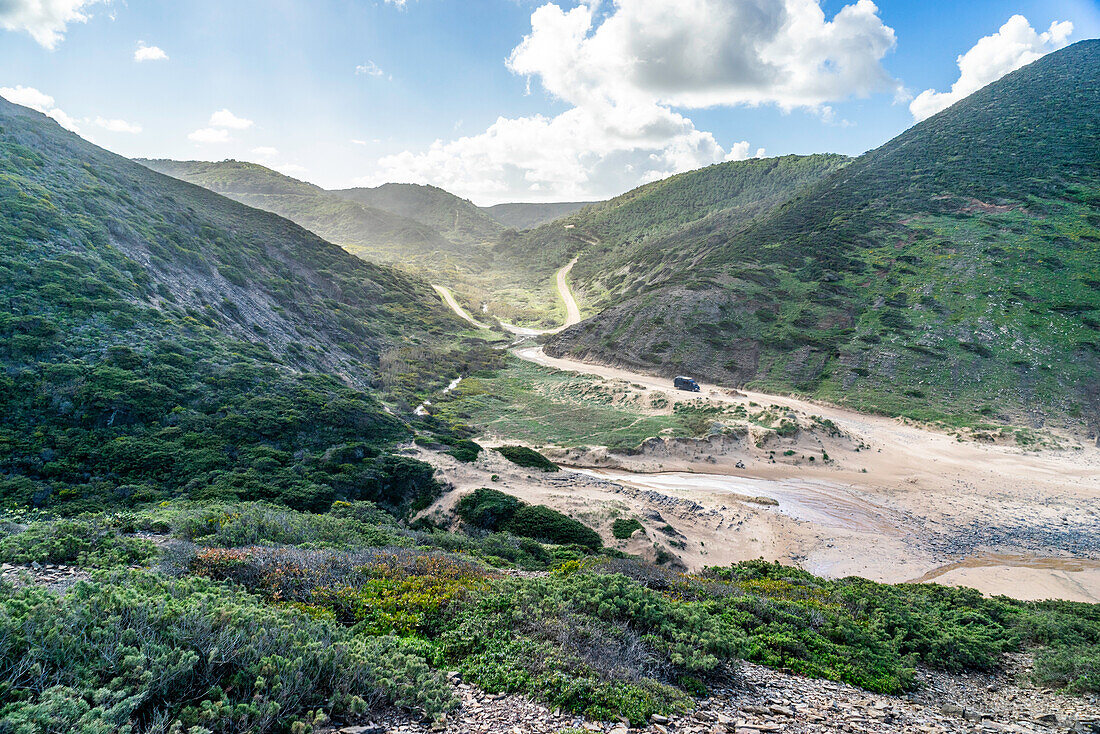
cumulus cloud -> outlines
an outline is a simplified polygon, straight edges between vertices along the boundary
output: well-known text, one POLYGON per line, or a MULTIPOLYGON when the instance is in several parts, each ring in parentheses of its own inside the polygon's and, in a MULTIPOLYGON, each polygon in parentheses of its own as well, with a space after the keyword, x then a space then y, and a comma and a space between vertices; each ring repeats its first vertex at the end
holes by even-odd
POLYGON ((48 49, 53 50, 63 39, 69 23, 86 22, 89 18, 86 8, 104 0, 0 0, 0 28, 11 31, 23 31, 29 33, 36 42, 48 49))
POLYGON ((601 10, 595 1, 567 10, 552 2, 533 11, 531 32, 511 51, 506 67, 572 107, 555 117, 537 116, 498 120, 482 134, 434 143, 426 151, 401 153, 380 159, 378 174, 361 182, 392 180, 436 183, 478 200, 579 198, 604 197, 641 183, 712 163, 747 158, 753 147, 744 140, 727 149, 678 110, 737 105, 775 105, 785 110, 807 109, 824 118, 831 112, 826 103, 883 92, 897 92, 899 86, 880 65, 883 57, 895 44, 894 31, 882 23, 871 0, 857 0, 827 19, 817 0, 617 0, 612 8, 601 10))
POLYGON ((250 128, 254 124, 252 120, 247 119, 236 116, 228 108, 213 112, 208 123, 210 127, 241 130, 250 128))
POLYGON ((136 124, 132 124, 124 120, 118 119, 106 119, 102 117, 96 117, 93 122, 96 126, 111 132, 132 134, 136 134, 142 132, 142 127, 136 124))
POLYGON ((761 158, 765 157, 765 149, 762 147, 756 149, 755 153, 751 156, 749 155, 750 145, 748 141, 741 141, 733 144, 723 160, 728 161, 735 161, 746 160, 751 157, 756 158, 761 158))
POLYGON ((0 87, 0 95, 11 102, 28 107, 47 115, 55 120, 63 127, 73 132, 80 132, 76 121, 61 109, 56 106, 54 98, 35 88, 18 85, 14 87, 0 87))
POLYGON ((816 108, 826 102, 897 89, 898 85, 881 66, 881 59, 896 43, 894 31, 882 23, 874 2, 864 0, 845 6, 829 21, 816 0, 618 0, 612 13, 597 26, 595 8, 585 4, 566 12, 554 4, 545 4, 532 14, 532 31, 512 52, 507 63, 515 73, 538 78, 549 93, 579 106, 592 98, 616 100, 638 97, 677 107, 700 108, 727 105, 775 104, 785 109, 800 107, 816 108))
POLYGON ((187 138, 195 143, 204 144, 211 144, 226 143, 230 141, 229 134, 226 129, 214 128, 207 127, 195 130, 188 134, 187 138))
POLYGON ((278 156, 279 152, 276 148, 268 146, 261 146, 259 147, 253 148, 251 152, 261 160, 270 160, 278 156))
POLYGON ((139 62, 168 60, 169 58, 165 51, 156 46, 147 46, 143 41, 139 41, 138 45, 133 57, 134 61, 139 62))
POLYGON ((373 61, 369 61, 365 64, 358 65, 355 70, 355 75, 365 75, 373 77, 381 77, 384 75, 384 71, 373 61))
POLYGON ((1013 71, 1067 45, 1074 26, 1069 21, 1053 22, 1049 29, 1042 33, 1036 32, 1025 17, 1017 14, 1012 16, 996 33, 982 38, 968 51, 957 58, 960 75, 949 92, 938 92, 933 89, 926 90, 911 101, 910 110, 917 122, 927 118, 1013 71))

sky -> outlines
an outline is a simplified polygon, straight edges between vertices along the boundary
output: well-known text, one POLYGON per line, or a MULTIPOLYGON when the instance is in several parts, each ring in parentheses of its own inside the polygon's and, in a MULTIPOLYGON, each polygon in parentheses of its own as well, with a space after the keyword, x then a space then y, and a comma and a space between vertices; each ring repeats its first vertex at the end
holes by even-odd
POLYGON ((1100 0, 879 0, 553 0, 0 0, 0 96, 41 110, 98 145, 130 157, 253 161, 327 188, 373 186, 390 181, 435 184, 484 206, 505 201, 576 201, 608 198, 641 184, 724 160, 820 152, 861 154, 1005 74, 1069 43, 1100 36, 1100 0))

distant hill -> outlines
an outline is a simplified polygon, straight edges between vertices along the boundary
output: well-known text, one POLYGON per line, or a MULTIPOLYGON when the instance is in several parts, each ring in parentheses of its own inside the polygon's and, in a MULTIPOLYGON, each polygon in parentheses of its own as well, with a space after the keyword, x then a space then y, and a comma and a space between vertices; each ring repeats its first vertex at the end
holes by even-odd
POLYGON ((239 202, 281 215, 357 255, 373 262, 389 264, 407 272, 450 287, 472 309, 484 303, 494 314, 509 321, 544 326, 560 323, 559 306, 550 270, 547 274, 524 253, 514 253, 499 241, 507 229, 469 202, 435 187, 398 184, 330 192, 259 165, 231 160, 218 162, 155 160, 140 160, 142 164, 154 170, 209 189, 239 202))
POLYGON ((411 438, 409 427, 397 415, 423 387, 441 383, 475 358, 469 346, 451 336, 463 328, 425 282, 353 256, 287 220, 158 173, 92 145, 38 113, 0 99, 0 370, 0 504, 66 505, 71 511, 147 501, 182 494, 197 498, 271 499, 304 509, 324 509, 337 497, 401 503, 431 484, 431 469, 392 454, 394 443, 411 438))
POLYGON ((522 230, 529 229, 571 214, 588 205, 597 202, 560 202, 556 203, 504 203, 482 208, 483 211, 506 227, 522 230))
POLYGON ((390 183, 374 188, 356 188, 331 192, 337 195, 364 205, 389 212, 416 221, 433 229, 449 240, 465 244, 476 244, 493 241, 504 227, 497 221, 470 202, 435 186, 390 183))
MULTIPOLYGON (((865 408, 929 419, 1063 421, 1100 426, 1100 122, 1100 41, 1085 41, 1051 54, 1007 76, 825 177, 767 215, 663 239, 660 247, 699 254, 688 267, 677 268, 665 258, 666 277, 627 292, 604 313, 559 335, 548 350, 775 390, 792 390, 865 408)), ((613 216, 602 229, 629 233, 642 218, 613 216)))
POLYGON ((297 180, 257 164, 230 160, 218 162, 161 160, 138 160, 151 169, 198 185, 245 204, 278 214, 347 249, 351 252, 377 262, 390 263, 404 262, 411 257, 430 257, 441 252, 461 252, 465 247, 450 240, 429 225, 386 209, 367 205, 309 183, 297 180))
POLYGON ((505 233, 501 246, 534 266, 550 271, 581 255, 572 276, 582 290, 586 308, 595 311, 614 304, 677 273, 690 269, 715 244, 714 231, 744 226, 795 196, 798 192, 848 163, 849 159, 841 155, 821 154, 728 162, 677 175, 642 186, 610 200, 589 205, 571 215, 520 234, 505 233))

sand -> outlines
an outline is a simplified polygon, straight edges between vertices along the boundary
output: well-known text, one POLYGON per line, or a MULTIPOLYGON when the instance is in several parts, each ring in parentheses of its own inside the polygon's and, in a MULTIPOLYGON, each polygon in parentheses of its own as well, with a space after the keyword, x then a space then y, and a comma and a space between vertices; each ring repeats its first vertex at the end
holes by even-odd
MULTIPOLYGON (((611 455, 603 449, 546 451, 577 470, 545 475, 514 467, 493 452, 473 466, 425 455, 460 492, 487 485, 566 512, 597 528, 611 546, 655 558, 658 547, 673 552, 689 570, 759 557, 791 563, 828 577, 855 575, 887 582, 921 581, 968 586, 1021 599, 1057 598, 1100 603, 1100 450, 1070 440, 1071 449, 1037 451, 970 441, 896 420, 785 397, 734 391, 705 383, 697 397, 728 403, 778 405, 832 420, 848 435, 828 444, 829 464, 772 462, 767 451, 756 447, 669 441, 636 456, 611 455), (615 516, 639 516, 646 528, 626 543, 612 539, 609 527, 615 516)), ((666 379, 617 368, 549 357, 538 347, 522 347, 516 355, 545 366, 621 380, 677 397, 666 379)))

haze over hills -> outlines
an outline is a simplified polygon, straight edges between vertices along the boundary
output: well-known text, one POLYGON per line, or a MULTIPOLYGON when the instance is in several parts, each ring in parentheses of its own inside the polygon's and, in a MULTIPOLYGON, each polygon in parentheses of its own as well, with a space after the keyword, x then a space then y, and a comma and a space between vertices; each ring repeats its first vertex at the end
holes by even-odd
MULTIPOLYGON (((553 338, 549 352, 675 372, 688 372, 729 383, 801 392, 866 408, 929 418, 963 415, 1019 416, 1038 424, 1052 418, 1086 419, 1095 430, 1100 413, 1100 215, 1100 130, 1094 113, 1100 106, 1100 41, 1085 41, 1051 54, 1007 76, 827 176, 784 205, 750 223, 715 224, 704 233, 690 230, 660 238, 661 250, 703 253, 701 259, 626 297, 601 314, 553 338)), ((586 259, 589 250, 573 236, 568 251, 586 259)), ((582 287, 599 289, 600 273, 590 272, 582 287)), ((629 228, 612 217, 603 229, 629 228)))
POLYGON ((507 229, 471 203, 436 187, 392 183, 373 189, 325 190, 256 164, 233 161, 212 162, 157 160, 140 160, 142 164, 157 171, 207 188, 240 202, 284 216, 354 254, 374 262, 386 263, 452 288, 467 304, 483 304, 493 315, 511 321, 551 326, 560 321, 553 283, 531 259, 499 244, 507 229))
POLYGON ((176 161, 160 159, 138 161, 151 169, 203 187, 245 204, 286 217, 324 238, 337 243, 352 253, 377 262, 394 263, 413 257, 432 257, 441 252, 465 250, 462 246, 444 237, 432 227, 388 210, 356 202, 309 183, 297 180, 257 164, 235 161, 208 162, 200 161, 176 161))
POLYGON ((362 204, 387 211, 413 220, 430 227, 451 241, 464 244, 478 244, 494 240, 503 228, 499 222, 470 202, 435 186, 388 183, 375 188, 355 188, 331 192, 337 195, 362 204))
POLYGON ((559 202, 555 203, 502 203, 481 209, 506 227, 522 230, 536 227, 540 225, 566 216, 588 205, 597 202, 559 202))

